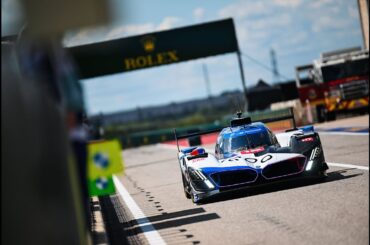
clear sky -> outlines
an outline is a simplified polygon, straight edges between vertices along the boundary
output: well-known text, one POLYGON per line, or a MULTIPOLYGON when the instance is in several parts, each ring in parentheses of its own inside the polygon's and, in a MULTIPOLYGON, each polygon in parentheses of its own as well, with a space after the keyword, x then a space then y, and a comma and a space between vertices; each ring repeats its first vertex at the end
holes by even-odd
MULTIPOLYGON (((294 66, 310 63, 313 59, 318 58, 321 52, 355 46, 363 46, 359 17, 356 0, 194 0, 179 1, 169 0, 111 0, 116 19, 109 27, 94 29, 85 29, 68 33, 65 38, 65 46, 71 46, 113 39, 189 25, 232 17, 235 23, 238 41, 242 52, 266 65, 271 67, 270 54, 270 48, 275 49, 279 71, 285 78, 294 79, 294 66)), ((236 54, 226 54, 202 59, 91 79, 82 81, 89 114, 106 113, 146 106, 177 102, 208 96, 202 71, 202 65, 207 64, 211 86, 211 94, 216 95, 226 90, 242 89, 236 54)), ((272 73, 244 56, 243 61, 247 87, 254 85, 260 79, 272 83, 272 73)), ((12 7, 9 0, 2 0, 2 27, 13 17, 8 9, 12 7)))

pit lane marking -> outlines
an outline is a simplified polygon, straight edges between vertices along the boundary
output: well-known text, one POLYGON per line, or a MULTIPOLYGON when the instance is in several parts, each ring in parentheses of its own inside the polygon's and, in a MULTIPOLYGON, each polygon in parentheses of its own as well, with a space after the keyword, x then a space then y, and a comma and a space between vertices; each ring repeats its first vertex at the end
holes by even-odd
MULTIPOLYGON (((357 169, 369 171, 369 167, 367 166, 355 165, 353 164, 341 163, 327 162, 328 165, 331 166, 339 167, 344 168, 355 168, 357 169)), ((178 148, 174 145, 171 145, 158 143, 157 146, 160 147, 168 149, 176 149, 178 148)), ((213 152, 213 149, 205 148, 206 152, 213 152)))
POLYGON ((165 245, 166 243, 160 235, 155 229, 151 223, 140 208, 136 203, 129 193, 116 176, 113 176, 113 180, 115 185, 118 192, 129 209, 136 220, 139 226, 149 243, 150 244, 161 244, 165 245))

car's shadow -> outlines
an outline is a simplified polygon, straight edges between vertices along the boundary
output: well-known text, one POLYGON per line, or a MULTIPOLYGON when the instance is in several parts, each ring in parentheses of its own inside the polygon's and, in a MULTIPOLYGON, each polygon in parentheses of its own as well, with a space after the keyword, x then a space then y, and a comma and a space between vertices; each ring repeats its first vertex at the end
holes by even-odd
POLYGON ((228 200, 242 198, 249 196, 264 194, 273 192, 286 190, 296 188, 300 188, 313 185, 322 184, 330 182, 352 178, 358 176, 363 175, 363 173, 359 173, 344 175, 341 173, 346 173, 347 171, 354 170, 354 168, 342 169, 344 170, 333 171, 328 173, 326 179, 300 179, 292 180, 285 182, 278 183, 267 186, 262 187, 253 189, 244 189, 232 191, 221 193, 212 197, 203 200, 199 205, 204 205, 210 203, 226 201, 228 200))

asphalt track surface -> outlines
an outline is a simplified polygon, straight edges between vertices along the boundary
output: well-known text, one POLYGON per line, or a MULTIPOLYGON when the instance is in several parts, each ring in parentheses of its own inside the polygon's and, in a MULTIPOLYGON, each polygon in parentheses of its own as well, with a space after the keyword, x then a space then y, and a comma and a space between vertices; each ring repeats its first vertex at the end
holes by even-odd
MULTIPOLYGON (((120 221, 126 224, 121 227, 130 235, 130 242, 143 244, 287 244, 369 244, 369 135, 340 135, 322 133, 321 138, 327 162, 353 165, 367 167, 367 170, 354 167, 330 166, 327 180, 323 182, 312 182, 302 181, 284 184, 255 191, 241 191, 225 194, 200 205, 196 205, 184 197, 179 166, 176 157, 176 149, 172 146, 155 145, 125 150, 123 154, 126 167, 125 176, 117 176, 118 185, 124 188, 137 207, 133 209, 129 198, 124 196, 124 201, 120 192, 111 198, 115 203, 115 212, 121 217, 126 217, 120 221)), ((357 126, 355 120, 352 126, 357 126)), ((213 148, 211 144, 206 148, 213 148)))

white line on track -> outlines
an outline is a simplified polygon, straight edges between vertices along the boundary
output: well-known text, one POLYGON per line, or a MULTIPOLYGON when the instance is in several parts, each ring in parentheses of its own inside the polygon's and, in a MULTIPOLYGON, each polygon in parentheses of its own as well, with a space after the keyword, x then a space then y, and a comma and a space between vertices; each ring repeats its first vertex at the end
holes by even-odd
MULTIPOLYGON (((344 168, 354 168, 362 170, 366 170, 369 171, 369 167, 368 166, 364 166, 351 164, 341 163, 337 163, 327 162, 328 165, 331 166, 339 167, 344 168)), ((160 147, 168 149, 176 149, 178 148, 174 145, 170 145, 158 143, 157 146, 160 147)), ((204 149, 208 152, 213 152, 213 149, 206 148, 204 149)))
POLYGON ((370 134, 367 132, 338 132, 322 131, 318 131, 319 135, 338 135, 359 136, 367 136, 370 134))
POLYGON ((116 176, 113 176, 113 180, 117 189, 123 200, 126 204, 129 209, 136 220, 139 226, 149 243, 150 244, 166 244, 165 242, 160 235, 154 228, 151 223, 137 204, 116 176))
POLYGON ((330 166, 340 167, 345 168, 355 168, 363 170, 365 170, 369 171, 369 167, 365 166, 355 165, 351 164, 335 163, 328 162, 327 164, 330 166))

